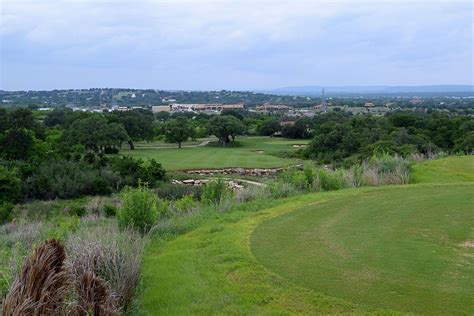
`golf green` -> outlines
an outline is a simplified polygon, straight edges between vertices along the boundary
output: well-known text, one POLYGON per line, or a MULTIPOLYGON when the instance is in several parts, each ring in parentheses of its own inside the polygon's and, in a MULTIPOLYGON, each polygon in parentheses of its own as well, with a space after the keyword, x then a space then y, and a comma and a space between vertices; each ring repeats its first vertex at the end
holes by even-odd
POLYGON ((264 222, 257 227, 251 236, 251 249, 253 254, 265 267, 298 285, 372 309, 387 308, 407 312, 429 314, 474 315, 474 184, 430 185, 403 187, 388 187, 384 190, 328 200, 324 202, 310 204, 264 222))

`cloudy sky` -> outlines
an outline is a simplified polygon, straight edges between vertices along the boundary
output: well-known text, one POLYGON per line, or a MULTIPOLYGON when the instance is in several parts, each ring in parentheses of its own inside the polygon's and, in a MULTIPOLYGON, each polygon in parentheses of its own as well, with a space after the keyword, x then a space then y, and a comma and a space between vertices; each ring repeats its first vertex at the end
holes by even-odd
POLYGON ((262 89, 306 85, 414 85, 437 84, 473 84, 474 6, 472 1, 392 1, 288 0, 134 0, 0 0, 1 90, 112 87, 172 89, 262 89))

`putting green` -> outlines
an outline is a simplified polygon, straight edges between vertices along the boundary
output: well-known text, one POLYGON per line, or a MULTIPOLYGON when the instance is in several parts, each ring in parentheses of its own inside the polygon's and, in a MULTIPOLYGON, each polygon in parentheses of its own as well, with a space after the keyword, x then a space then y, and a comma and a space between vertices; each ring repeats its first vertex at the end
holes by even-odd
POLYGON ((474 309, 474 184, 466 184, 413 186, 402 188, 393 187, 378 191, 334 199, 318 204, 310 204, 264 222, 257 227, 251 236, 251 251, 264 266, 298 285, 364 306, 369 309, 388 308, 401 311, 428 314, 444 314, 473 315, 474 309))

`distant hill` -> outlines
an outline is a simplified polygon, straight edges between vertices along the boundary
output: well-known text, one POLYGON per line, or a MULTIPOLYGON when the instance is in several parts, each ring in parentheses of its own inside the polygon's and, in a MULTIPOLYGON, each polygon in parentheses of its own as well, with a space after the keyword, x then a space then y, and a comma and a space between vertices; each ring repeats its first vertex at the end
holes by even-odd
POLYGON ((279 88, 277 89, 264 91, 268 93, 286 95, 315 96, 320 96, 323 88, 325 89, 325 94, 328 96, 339 96, 346 95, 351 96, 362 95, 390 95, 413 96, 417 95, 424 96, 474 96, 474 85, 426 85, 424 86, 300 86, 279 88))

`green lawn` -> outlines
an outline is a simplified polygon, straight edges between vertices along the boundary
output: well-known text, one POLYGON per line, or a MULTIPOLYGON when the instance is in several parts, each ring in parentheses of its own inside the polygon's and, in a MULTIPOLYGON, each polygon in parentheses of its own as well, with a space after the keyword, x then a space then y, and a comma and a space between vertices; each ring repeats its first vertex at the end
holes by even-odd
POLYGON ((406 188, 391 188, 357 196, 343 197, 319 204, 308 205, 265 222, 257 227, 251 238, 252 252, 264 266, 298 285, 332 296, 373 308, 389 308, 406 312, 445 315, 474 315, 474 248, 466 246, 465 242, 474 242, 474 184, 460 184, 439 186, 418 186, 406 188))
POLYGON ((366 311, 346 301, 324 295, 315 291, 296 285, 269 271, 258 262, 251 253, 249 239, 252 232, 259 224, 273 217, 308 204, 315 203, 340 196, 353 196, 363 192, 373 192, 373 188, 305 195, 279 201, 267 202, 259 212, 237 211, 226 213, 217 213, 204 220, 197 229, 170 241, 153 241, 146 254, 142 271, 142 285, 133 314, 148 315, 274 315, 300 314, 305 315, 350 313, 363 315, 366 311), (279 204, 267 209, 272 204, 279 204))
POLYGON ((422 182, 429 183, 440 183, 474 181, 474 156, 456 156, 433 160, 413 165, 412 183, 418 183, 422 182))
POLYGON ((163 165, 165 169, 174 170, 180 170, 204 168, 214 168, 237 167, 249 168, 258 167, 264 168, 281 167, 299 163, 294 159, 290 159, 280 158, 271 154, 287 151, 294 151, 293 145, 298 144, 306 144, 308 140, 291 140, 279 138, 259 137, 239 137, 237 140, 240 146, 232 147, 222 147, 209 145, 204 147, 184 148, 159 148, 145 147, 147 143, 138 145, 136 150, 122 150, 121 155, 129 155, 146 159, 150 158, 154 158, 163 165))

